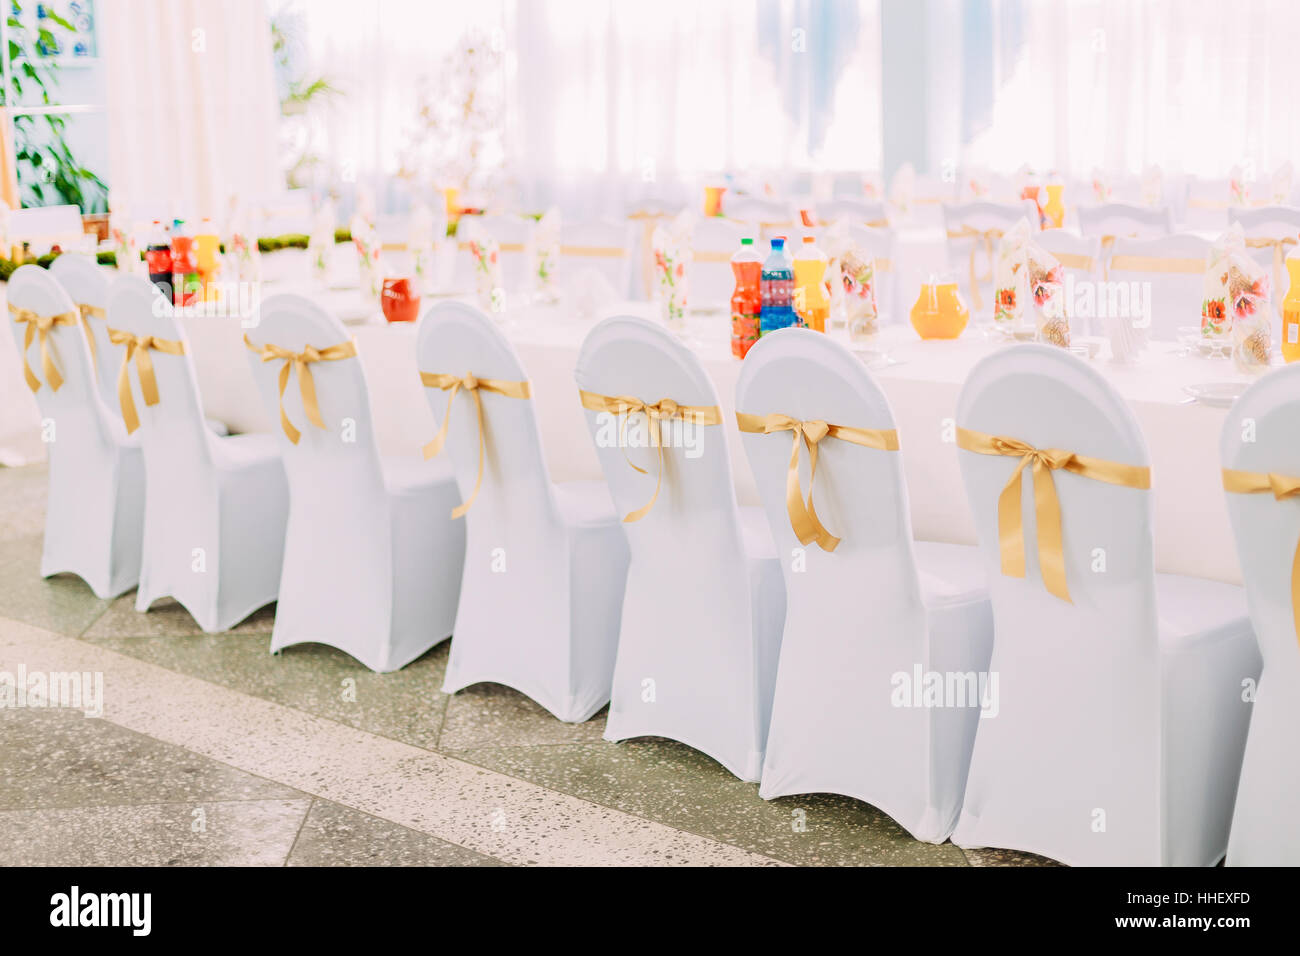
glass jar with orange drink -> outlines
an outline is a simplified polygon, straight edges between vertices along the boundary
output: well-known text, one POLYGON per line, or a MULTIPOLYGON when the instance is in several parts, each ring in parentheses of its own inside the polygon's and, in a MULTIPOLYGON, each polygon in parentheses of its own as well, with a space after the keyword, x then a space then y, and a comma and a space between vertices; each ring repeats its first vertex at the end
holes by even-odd
POLYGON ((911 323, 922 339, 955 339, 963 332, 969 319, 969 311, 959 291, 957 279, 950 274, 930 275, 922 286, 918 297, 910 312, 911 323))
POLYGON ((1281 350, 1284 361, 1290 363, 1300 359, 1300 255, 1293 251, 1285 260, 1289 283, 1285 297, 1282 302, 1282 337, 1281 350))

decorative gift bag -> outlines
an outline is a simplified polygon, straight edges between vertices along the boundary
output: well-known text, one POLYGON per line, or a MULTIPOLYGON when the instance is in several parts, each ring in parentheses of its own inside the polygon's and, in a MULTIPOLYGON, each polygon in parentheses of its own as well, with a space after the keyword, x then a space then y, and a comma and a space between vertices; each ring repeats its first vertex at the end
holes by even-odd
POLYGON ((409 223, 408 238, 408 248, 412 262, 412 269, 417 290, 422 294, 434 292, 436 261, 435 232, 435 223, 432 211, 426 203, 420 202, 413 209, 409 223))
POLYGON ((1284 205, 1288 203, 1293 189, 1293 164, 1288 160, 1281 164, 1274 172, 1272 178, 1272 203, 1279 205, 1284 205))
POLYGON ((879 331, 879 320, 874 259, 854 246, 843 253, 839 265, 843 295, 845 321, 850 341, 857 343, 871 340, 879 331))
POLYGON ((540 303, 553 304, 559 301, 558 270, 561 246, 560 237, 560 211, 553 207, 543 215, 528 238, 528 259, 535 300, 540 303))
POLYGON ((337 220, 337 212, 333 200, 326 198, 317 210, 313 218, 312 230, 308 240, 308 255, 313 278, 322 283, 327 282, 333 250, 337 220))
POLYGON ((688 280, 685 268, 685 260, 690 256, 689 242, 685 240, 675 221, 671 227, 657 226, 652 236, 652 246, 655 282, 655 296, 663 319, 669 328, 679 332, 684 330, 688 293, 688 280))
POLYGON ((1099 203, 1110 203, 1113 192, 1109 178, 1100 168, 1094 168, 1091 177, 1092 192, 1094 200, 1099 203))
POLYGON ((353 217, 350 231, 358 258, 360 285, 362 295, 378 302, 382 292, 383 277, 380 262, 381 247, 375 230, 367 219, 359 215, 353 217))
POLYGON ((1025 268, 1025 250, 1030 238, 1031 226, 1027 218, 1022 218, 1000 238, 994 264, 994 327, 1010 333, 1021 327, 1023 323, 1027 272, 1025 268))
POLYGON ((239 282, 260 282, 262 269, 261 257, 256 236, 252 234, 251 223, 252 218, 245 207, 232 197, 232 205, 225 246, 228 261, 233 263, 233 268, 226 270, 228 274, 233 274, 239 282))
POLYGON ((1141 184, 1142 203, 1151 206, 1159 205, 1163 201, 1164 187, 1163 171, 1159 165, 1152 165, 1147 167, 1142 176, 1141 184))
POLYGON ((1043 343, 1068 348, 1070 344, 1070 333, 1068 317, 1065 307, 1064 272, 1058 260, 1031 240, 1025 247, 1025 264, 1027 287, 1035 314, 1038 340, 1043 343))

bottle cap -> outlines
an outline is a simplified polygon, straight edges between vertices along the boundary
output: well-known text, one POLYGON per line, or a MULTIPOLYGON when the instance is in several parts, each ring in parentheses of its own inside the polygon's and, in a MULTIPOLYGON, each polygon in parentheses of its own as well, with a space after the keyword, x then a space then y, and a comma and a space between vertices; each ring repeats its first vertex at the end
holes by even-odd
POLYGON ((814 237, 811 235, 804 236, 802 241, 806 244, 810 244, 814 242, 814 237))
POLYGON ((782 249, 785 242, 785 237, 773 237, 771 240, 771 245, 773 249, 782 249))
POLYGON ((753 239, 747 237, 741 239, 741 245, 753 245, 753 239))

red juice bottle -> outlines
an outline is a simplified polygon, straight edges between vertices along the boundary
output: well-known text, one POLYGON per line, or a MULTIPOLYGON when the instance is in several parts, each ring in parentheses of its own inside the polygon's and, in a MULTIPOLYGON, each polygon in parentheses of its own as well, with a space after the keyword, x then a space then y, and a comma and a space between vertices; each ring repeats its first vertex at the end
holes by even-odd
POLYGON ((173 277, 170 244, 166 230, 160 222, 155 220, 152 224, 147 241, 145 255, 147 270, 150 280, 169 301, 173 301, 173 277))
POLYGON ((732 333, 731 338, 732 354, 742 360, 759 337, 759 325, 762 302, 761 287, 762 257, 754 247, 752 238, 743 238, 741 249, 732 256, 731 263, 736 282, 731 302, 732 333))

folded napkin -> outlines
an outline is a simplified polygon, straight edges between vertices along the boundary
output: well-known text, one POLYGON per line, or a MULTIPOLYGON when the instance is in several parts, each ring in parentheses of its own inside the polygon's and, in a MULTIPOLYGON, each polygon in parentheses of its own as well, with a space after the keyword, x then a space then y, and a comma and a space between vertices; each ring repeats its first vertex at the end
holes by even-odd
POLYGON ((665 319, 670 327, 679 328, 684 324, 689 288, 689 279, 685 266, 692 254, 690 237, 693 217, 687 210, 668 223, 656 226, 652 235, 651 245, 652 249, 655 299, 659 304, 665 319))
POLYGON ((854 342, 870 338, 878 332, 879 322, 878 304, 876 288, 876 263, 871 256, 855 246, 843 253, 839 263, 839 271, 843 293, 844 315, 849 338, 854 342))
POLYGON ((1027 274, 1027 287, 1034 311, 1039 342, 1064 347, 1070 346, 1070 329, 1065 307, 1064 284, 1064 273, 1058 259, 1031 240, 1025 244, 1025 267, 1027 274))
POLYGON ((1113 192, 1110 178, 1099 168, 1094 167, 1091 176, 1091 182, 1094 199, 1100 203, 1110 202, 1113 192))
POLYGON ((572 271, 572 276, 566 275, 562 278, 566 310, 571 308, 573 316, 582 321, 589 321, 598 318, 617 302, 619 298, 617 290, 605 275, 596 268, 589 266, 584 266, 572 271))
POLYGON ((381 245, 374 227, 368 220, 358 213, 353 216, 350 225, 350 232, 358 258, 361 292, 377 300, 381 294, 383 278, 380 263, 381 245))
POLYGON ((1279 205, 1284 205, 1288 203, 1293 189, 1293 163, 1288 160, 1281 164, 1274 172, 1272 176, 1272 203, 1279 205))
POLYGON ((308 253, 313 273, 322 280, 326 278, 330 267, 337 221, 337 210, 333 199, 325 198, 317 209, 313 217, 312 229, 308 239, 308 253))
POLYGON ((1241 225, 1235 222, 1212 246, 1204 279, 1204 297, 1202 309, 1202 333, 1204 337, 1222 341, 1231 335, 1234 360, 1239 367, 1250 369, 1269 365, 1271 349, 1271 284, 1269 273, 1248 254, 1241 225))
POLYGON ((560 211, 553 207, 544 214, 531 232, 527 244, 527 253, 534 294, 539 302, 552 303, 558 300, 558 271, 561 247, 560 234, 560 211))
POLYGON ((499 242, 488 234, 479 224, 475 216, 461 219, 460 234, 464 238, 473 262, 476 294, 480 306, 485 312, 502 312, 504 294, 499 242))
POLYGON ((995 300, 994 320, 997 326, 1010 330, 1020 326, 1024 312, 1025 297, 1027 286, 1027 271, 1025 267, 1025 255, 1032 228, 1027 218, 1021 218, 1015 225, 1006 231, 1000 240, 993 265, 995 300))
POLYGON ((861 180, 864 197, 871 199, 879 199, 884 195, 884 191, 881 177, 879 172, 867 172, 862 174, 861 180))
POLYGON ((1162 168, 1158 165, 1154 164, 1147 167, 1141 176, 1141 190, 1142 200, 1144 204, 1153 206, 1161 204, 1163 200, 1164 180, 1162 168))
POLYGON ((974 167, 969 170, 966 179, 966 192, 972 199, 982 199, 988 197, 991 191, 991 176, 988 170, 982 167, 974 167))
POLYGON ((915 200, 915 187, 916 173, 914 168, 910 162, 904 162, 895 173, 890 185, 889 196, 889 201, 901 214, 906 215, 911 209, 915 200))
POLYGON ((248 209, 236 196, 231 196, 225 243, 227 259, 233 263, 233 268, 222 270, 229 275, 233 275, 241 282, 260 282, 262 266, 257 238, 252 231, 252 223, 254 218, 248 209))
POLYGON ((412 268, 417 286, 422 293, 431 293, 439 290, 439 268, 438 251, 446 236, 446 218, 445 209, 437 216, 427 203, 419 202, 413 208, 408 225, 408 249, 412 262, 412 268))
POLYGON ((1234 165, 1230 172, 1230 193, 1229 200, 1231 205, 1240 206, 1246 206, 1249 200, 1249 186, 1243 165, 1234 165))

